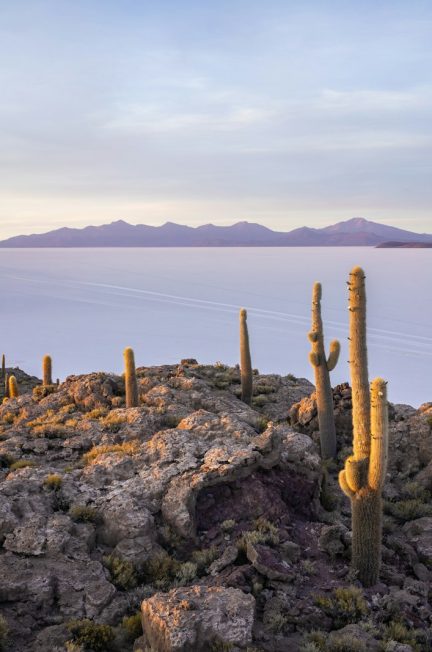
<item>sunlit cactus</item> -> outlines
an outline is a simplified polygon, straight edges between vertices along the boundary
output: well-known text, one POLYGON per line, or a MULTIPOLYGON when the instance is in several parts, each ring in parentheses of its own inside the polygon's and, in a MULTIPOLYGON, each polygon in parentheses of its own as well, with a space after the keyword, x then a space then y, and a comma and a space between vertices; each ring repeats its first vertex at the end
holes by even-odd
POLYGON ((344 469, 339 473, 339 482, 343 491, 351 499, 352 515, 352 565, 360 580, 364 586, 372 586, 378 582, 381 559, 382 517, 382 490, 385 480, 387 465, 388 439, 388 410, 386 381, 377 377, 371 384, 370 400, 371 404, 371 432, 369 438, 370 454, 368 458, 357 458, 355 453, 346 460, 344 469))
POLYGON ((349 351, 352 393, 353 454, 345 460, 345 469, 339 473, 339 482, 343 491, 351 499, 352 517, 352 561, 353 567, 364 586, 372 586, 378 581, 381 558, 382 516, 382 489, 385 480, 387 460, 388 436, 388 411, 386 382, 380 378, 375 379, 369 389, 366 337, 366 307, 365 276, 361 267, 355 267, 352 271, 348 282, 350 323, 349 338, 349 351))
POLYGON ((45 355, 43 359, 43 386, 50 386, 53 384, 52 379, 52 360, 51 356, 47 355, 45 355))
POLYGON ((353 405, 353 441, 354 453, 358 459, 369 456, 370 442, 370 405, 366 333, 366 306, 365 275, 361 267, 355 267, 351 272, 348 284, 349 296, 349 359, 353 405))
POLYGON ((333 340, 330 344, 330 351, 327 359, 325 352, 323 328, 321 313, 321 300, 322 292, 320 283, 315 283, 313 288, 312 301, 312 327, 308 336, 311 343, 310 362, 314 369, 316 392, 316 396, 321 448, 321 454, 323 458, 334 458, 336 454, 336 433, 333 408, 333 398, 329 372, 336 366, 339 357, 340 349, 339 341, 333 340))
POLYGON ((9 377, 7 372, 5 372, 4 381, 4 397, 7 398, 9 397, 9 377))
POLYGON ((15 376, 11 375, 9 378, 8 383, 8 390, 9 398, 17 398, 19 395, 19 390, 17 381, 15 376))
POLYGON ((126 403, 126 407, 137 407, 139 404, 138 389, 136 372, 134 355, 133 348, 127 347, 124 351, 125 377, 126 403))
POLYGON ((239 315, 240 321, 240 360, 241 382, 241 400, 247 404, 250 405, 252 398, 253 385, 252 374, 252 367, 248 332, 247 321, 247 313, 246 309, 242 308, 239 315))

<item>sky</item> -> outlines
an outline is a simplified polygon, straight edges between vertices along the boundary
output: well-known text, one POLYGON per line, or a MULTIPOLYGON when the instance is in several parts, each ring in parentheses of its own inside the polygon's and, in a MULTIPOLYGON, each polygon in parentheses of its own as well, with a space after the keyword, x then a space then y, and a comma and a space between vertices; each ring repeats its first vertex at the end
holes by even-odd
POLYGON ((0 0, 0 239, 20 233, 42 232, 65 225, 79 227, 124 219, 132 223, 160 224, 170 220, 194 226, 205 223, 228 224, 241 220, 256 221, 281 231, 305 225, 317 227, 358 216, 416 231, 432 231, 432 3, 428 0, 365 0, 361 2, 328 0, 220 0, 213 2, 175 0, 0 0))

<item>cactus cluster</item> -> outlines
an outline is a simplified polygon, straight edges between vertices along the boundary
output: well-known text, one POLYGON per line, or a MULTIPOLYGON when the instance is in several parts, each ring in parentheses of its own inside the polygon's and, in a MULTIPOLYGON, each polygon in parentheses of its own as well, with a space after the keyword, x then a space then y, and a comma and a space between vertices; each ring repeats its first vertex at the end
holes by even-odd
POLYGON ((314 369, 316 392, 316 398, 320 436, 321 454, 323 458, 334 458, 336 454, 336 433, 333 410, 333 396, 329 372, 334 369, 338 361, 340 350, 340 344, 338 340, 333 340, 330 344, 330 349, 328 359, 325 353, 323 327, 321 313, 321 301, 322 291, 320 283, 315 283, 313 288, 312 301, 312 326, 308 336, 311 343, 311 351, 309 357, 310 362, 314 369))

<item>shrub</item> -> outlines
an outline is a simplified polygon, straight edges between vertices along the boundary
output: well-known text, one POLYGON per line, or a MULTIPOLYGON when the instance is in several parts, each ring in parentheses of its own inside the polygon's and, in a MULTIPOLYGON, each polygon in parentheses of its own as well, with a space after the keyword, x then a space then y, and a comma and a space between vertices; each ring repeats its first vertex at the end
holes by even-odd
POLYGON ((101 521, 101 517, 96 509, 90 506, 84 505, 76 505, 69 510, 70 517, 76 522, 85 522, 98 523, 101 521))
POLYGON ((112 627, 108 625, 98 624, 89 619, 70 621, 67 626, 73 637, 73 642, 95 652, 106 652, 107 648, 114 638, 114 632, 112 627))
POLYGON ((57 391, 58 386, 54 384, 49 385, 40 385, 33 388, 32 394, 34 399, 38 401, 57 391))
POLYGON ((255 530, 244 532, 237 542, 238 550, 246 550, 248 543, 255 544, 266 544, 277 545, 279 542, 278 528, 266 519, 262 517, 255 520, 255 530))
POLYGON ((402 622, 398 621, 392 621, 385 625, 382 634, 384 641, 389 641, 393 640, 398 642, 398 643, 410 645, 414 650, 418 649, 416 645, 416 641, 415 636, 412 630, 410 631, 402 622))
POLYGON ((49 489, 58 490, 62 485, 62 479, 60 475, 56 474, 49 474, 45 479, 43 483, 43 486, 49 489))
POLYGON ((336 629, 343 627, 348 624, 358 622, 367 612, 367 604, 360 589, 353 586, 345 588, 341 587, 334 589, 330 595, 315 595, 314 600, 315 604, 322 609, 324 613, 333 619, 333 623, 336 629))
POLYGON ((123 415, 113 414, 109 413, 106 417, 101 420, 101 423, 104 428, 113 433, 118 432, 123 424, 127 422, 127 417, 123 415))
POLYGON ((87 419, 91 419, 95 420, 107 416, 108 412, 109 412, 107 408, 96 408, 86 413, 84 416, 87 419))
POLYGON ((130 441, 124 442, 121 444, 108 444, 95 446, 89 451, 83 455, 83 460, 85 464, 90 464, 101 455, 109 453, 115 453, 122 456, 135 454, 139 451, 140 444, 139 440, 135 439, 130 441))
POLYGON ((15 415, 11 412, 8 412, 4 414, 2 418, 3 423, 8 424, 13 424, 15 419, 15 415))
POLYGON ((206 549, 196 550, 192 553, 191 558, 194 563, 197 567, 198 572, 202 572, 220 555, 216 546, 212 546, 206 549))
POLYGON ((147 560, 143 566, 143 574, 147 582, 155 584, 159 588, 164 588, 168 587, 172 584, 181 565, 179 562, 165 552, 163 552, 147 560))
POLYGON ((432 514, 432 505, 422 502, 422 500, 418 498, 413 498, 411 499, 394 502, 389 501, 385 503, 385 512, 402 522, 413 520, 424 516, 428 516, 432 514))
POLYGON ((176 574, 176 584, 182 586, 186 585, 192 582, 197 576, 197 564, 192 562, 184 562, 179 568, 176 574))
POLYGON ((137 586, 138 582, 137 573, 134 565, 129 561, 118 558, 111 554, 111 555, 103 557, 104 564, 110 572, 113 584, 118 588, 124 590, 128 590, 137 586))
POLYGON ((10 471, 14 471, 22 468, 31 467, 35 467, 36 463, 33 461, 21 459, 14 462, 9 467, 10 471))
POLYGON ((232 519, 227 519, 221 523, 221 529, 225 532, 231 532, 234 528, 236 524, 236 521, 232 519))
POLYGON ((138 611, 137 613, 130 616, 125 616, 122 621, 122 627, 127 633, 131 641, 133 641, 142 635, 142 629, 141 612, 138 611))

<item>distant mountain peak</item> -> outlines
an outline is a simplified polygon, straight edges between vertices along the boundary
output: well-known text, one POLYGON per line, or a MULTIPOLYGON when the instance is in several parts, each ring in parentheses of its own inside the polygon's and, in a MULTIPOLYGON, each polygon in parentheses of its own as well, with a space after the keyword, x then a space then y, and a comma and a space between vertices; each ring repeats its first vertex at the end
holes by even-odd
POLYGON ((192 227, 169 221, 159 227, 131 224, 122 219, 100 226, 91 226, 80 229, 65 227, 42 234, 16 236, 0 242, 0 248, 27 247, 194 247, 228 246, 232 247, 263 246, 375 246, 383 242, 432 242, 432 235, 415 233, 368 220, 362 216, 353 218, 322 228, 300 227, 288 232, 278 232, 260 224, 243 220, 228 226, 220 226, 209 224, 192 227))

